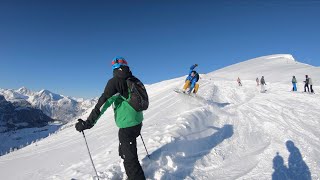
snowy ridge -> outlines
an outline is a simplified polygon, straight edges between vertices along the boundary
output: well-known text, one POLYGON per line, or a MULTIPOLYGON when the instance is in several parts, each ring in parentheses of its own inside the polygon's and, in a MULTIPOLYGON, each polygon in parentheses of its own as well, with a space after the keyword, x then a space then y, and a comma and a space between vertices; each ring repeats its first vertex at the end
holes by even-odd
MULTIPOLYGON (((140 138, 137 139, 138 153, 141 162, 147 179, 268 179, 277 176, 283 178, 279 172, 284 169, 291 173, 299 173, 295 177, 299 179, 310 176, 314 179, 320 179, 320 139, 319 123, 320 109, 320 94, 301 93, 301 85, 298 86, 298 92, 290 92, 292 73, 305 75, 304 70, 308 70, 308 74, 315 79, 320 72, 318 68, 295 62, 287 56, 277 55, 258 58, 233 65, 208 74, 201 75, 200 86, 198 97, 191 97, 173 92, 173 88, 182 88, 185 77, 165 81, 147 86, 150 100, 150 107, 144 114, 145 118, 142 133, 152 160, 148 159, 140 138), (260 88, 256 86, 255 78, 260 71, 264 73, 271 72, 264 75, 267 81, 267 93, 260 93, 260 88), (234 77, 239 75, 243 81, 243 87, 238 87, 234 77), (296 169, 288 164, 293 164, 300 169, 296 169), (289 80, 279 80, 279 76, 289 80), (260 64, 267 61, 265 65, 260 64)), ((94 173, 90 162, 82 135, 75 131, 75 127, 71 126, 39 142, 9 154, 0 157, 0 176, 4 179, 81 179, 93 179, 94 173), (45 158, 46 166, 42 163, 45 158)), ((109 109, 92 129, 85 131, 89 145, 100 179, 125 179, 126 177, 118 152, 118 128, 114 125, 113 110, 109 109)), ((316 93, 320 91, 320 87, 315 83, 314 88, 316 93)))
POLYGON ((292 55, 286 54, 280 54, 276 55, 265 56, 248 60, 243 62, 239 63, 220 69, 209 74, 215 79, 235 80, 236 80, 239 76, 241 80, 255 80, 257 76, 259 79, 264 75, 266 81, 272 82, 291 83, 292 76, 296 76, 298 83, 302 83, 305 79, 305 75, 309 75, 313 80, 314 84, 320 84, 320 79, 316 79, 320 76, 320 68, 309 65, 301 63, 295 60, 292 55))
POLYGON ((42 90, 38 92, 34 92, 30 90, 25 87, 22 87, 17 90, 9 89, 0 89, 0 94, 2 94, 7 100, 12 102, 25 100, 35 107, 43 111, 45 114, 54 119, 57 119, 63 121, 68 121, 72 120, 77 117, 80 116, 93 106, 98 101, 95 99, 88 99, 88 100, 72 98, 73 97, 68 97, 54 93, 48 90, 42 90))

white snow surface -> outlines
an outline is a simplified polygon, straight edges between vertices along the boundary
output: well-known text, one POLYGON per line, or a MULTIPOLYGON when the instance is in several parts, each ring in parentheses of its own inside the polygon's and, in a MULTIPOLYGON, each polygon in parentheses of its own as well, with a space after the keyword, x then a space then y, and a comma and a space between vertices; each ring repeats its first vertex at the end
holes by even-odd
MULTIPOLYGON (((244 179, 272 179, 273 170, 274 160, 278 152, 284 161, 284 165, 288 167, 290 152, 285 143, 291 140, 302 155, 296 155, 295 159, 304 162, 306 166, 304 173, 310 170, 312 179, 320 179, 320 119, 320 109, 319 82, 320 72, 319 68, 296 62, 291 55, 271 55, 250 60, 240 63, 206 74, 201 74, 200 85, 198 97, 192 97, 174 92, 173 89, 182 87, 186 76, 146 86, 150 100, 150 107, 144 114, 142 135, 152 159, 146 158, 146 152, 140 138, 137 139, 138 155, 147 179, 244 179), (303 86, 302 81, 306 73, 313 77, 315 94, 302 93, 303 86), (256 86, 255 78, 264 75, 267 83, 267 93, 260 93, 260 87, 256 86), (298 87, 298 92, 291 92, 291 76, 295 74, 299 82, 298 87), (239 87, 236 82, 238 75, 242 80, 243 87, 239 87)), ((54 180, 75 179, 94 179, 94 173, 82 134, 76 131, 73 125, 75 121, 62 130, 34 144, 0 157, 0 179, 20 180, 25 179, 41 180, 46 179, 54 180)), ((92 129, 85 131, 86 136, 100 179, 126 179, 121 159, 118 155, 118 129, 114 123, 113 110, 110 108, 92 129)))

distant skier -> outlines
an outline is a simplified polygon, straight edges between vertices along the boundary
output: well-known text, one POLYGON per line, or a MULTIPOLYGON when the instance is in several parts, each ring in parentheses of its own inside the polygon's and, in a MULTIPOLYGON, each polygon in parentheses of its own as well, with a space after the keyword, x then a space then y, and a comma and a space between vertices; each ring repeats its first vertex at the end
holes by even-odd
POLYGON ((198 90, 199 86, 199 84, 197 83, 199 79, 199 75, 194 69, 199 65, 195 64, 190 67, 189 74, 185 81, 185 83, 183 87, 183 92, 185 93, 188 87, 190 89, 186 92, 189 94, 193 91, 194 94, 196 94, 198 90))
POLYGON ((242 85, 240 78, 238 77, 237 81, 239 86, 243 86, 242 85))
POLYGON ((257 76, 256 80, 257 86, 261 85, 259 83, 259 78, 257 76))
POLYGON ((140 134, 142 126, 143 116, 142 111, 139 111, 134 108, 137 103, 132 104, 133 99, 138 100, 138 98, 140 103, 142 100, 137 97, 142 95, 147 97, 144 87, 140 81, 132 75, 126 60, 122 57, 116 56, 112 62, 113 77, 108 82, 102 94, 94 108, 88 117, 86 121, 79 119, 75 126, 77 131, 82 132, 83 130, 92 128, 97 122, 103 113, 112 105, 114 110, 115 122, 119 129, 118 133, 119 143, 119 155, 123 160, 124 167, 129 180, 145 180, 145 176, 142 168, 138 160, 136 139, 140 134), (129 87, 134 88, 138 91, 129 91, 129 87), (128 100, 130 96, 130 101, 128 100))
POLYGON ((266 92, 265 85, 266 85, 265 80, 263 75, 260 80, 261 88, 261 92, 264 92, 262 93, 266 92))
POLYGON ((293 87, 292 91, 297 91, 297 86, 296 88, 297 81, 295 76, 293 76, 292 81, 293 87))
POLYGON ((313 83, 312 78, 309 77, 309 81, 310 89, 311 93, 314 93, 313 87, 313 83))
POLYGON ((304 82, 305 84, 304 88, 304 92, 306 92, 306 87, 308 90, 308 92, 310 92, 309 89, 309 79, 308 75, 305 75, 306 79, 304 82))

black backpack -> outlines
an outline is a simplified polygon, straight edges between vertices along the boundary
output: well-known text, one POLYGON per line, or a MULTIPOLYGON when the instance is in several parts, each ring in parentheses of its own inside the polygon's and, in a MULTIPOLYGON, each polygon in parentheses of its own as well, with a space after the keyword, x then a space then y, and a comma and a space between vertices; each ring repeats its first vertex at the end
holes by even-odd
POLYGON ((142 111, 147 109, 149 105, 148 96, 147 92, 143 84, 138 78, 134 77, 130 77, 126 80, 127 82, 127 83, 129 91, 129 95, 128 102, 137 112, 142 111))

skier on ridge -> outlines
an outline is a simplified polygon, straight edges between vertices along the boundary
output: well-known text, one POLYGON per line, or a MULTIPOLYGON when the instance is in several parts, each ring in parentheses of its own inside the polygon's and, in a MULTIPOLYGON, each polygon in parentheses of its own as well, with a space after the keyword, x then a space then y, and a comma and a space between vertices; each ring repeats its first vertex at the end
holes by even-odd
POLYGON ((309 82, 311 93, 314 93, 313 87, 313 83, 312 78, 309 77, 309 82))
POLYGON ((307 88, 309 93, 310 92, 309 89, 309 79, 308 75, 305 75, 306 79, 304 82, 305 84, 304 89, 304 91, 305 93, 307 88))
POLYGON ((185 81, 185 83, 183 87, 183 93, 185 93, 187 88, 188 88, 190 89, 186 92, 189 94, 193 91, 194 94, 196 94, 198 90, 199 86, 199 84, 197 83, 199 79, 199 74, 194 70, 198 65, 199 64, 195 64, 190 67, 189 74, 185 81))
POLYGON ((297 81, 295 76, 293 76, 292 81, 293 87, 292 91, 297 91, 297 86, 296 88, 297 81))
POLYGON ((238 77, 237 81, 239 86, 243 86, 242 85, 240 78, 238 77))
POLYGON ((259 78, 257 76, 256 81, 258 87, 259 85, 259 78))
POLYGON ((265 86, 266 84, 264 78, 264 76, 262 76, 260 80, 261 88, 261 92, 264 93, 266 92, 265 86))

